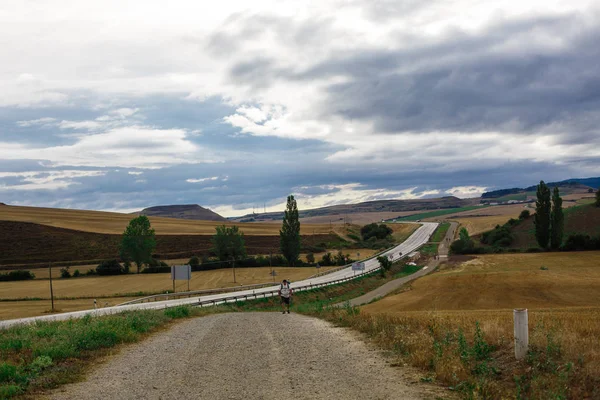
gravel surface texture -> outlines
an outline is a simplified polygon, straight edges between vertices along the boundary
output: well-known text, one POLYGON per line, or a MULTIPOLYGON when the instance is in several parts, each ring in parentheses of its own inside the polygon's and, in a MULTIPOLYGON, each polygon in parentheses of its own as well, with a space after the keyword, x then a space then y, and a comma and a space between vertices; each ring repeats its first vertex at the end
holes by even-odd
POLYGON ((369 348, 357 334, 342 328, 337 328, 322 320, 295 314, 257 312, 222 314, 184 321, 163 332, 158 333, 141 343, 125 347, 120 353, 90 371, 85 381, 65 386, 51 393, 48 398, 57 399, 306 399, 427 399, 440 398, 440 388, 419 383, 416 377, 399 368, 389 366, 389 361, 378 351, 369 348))

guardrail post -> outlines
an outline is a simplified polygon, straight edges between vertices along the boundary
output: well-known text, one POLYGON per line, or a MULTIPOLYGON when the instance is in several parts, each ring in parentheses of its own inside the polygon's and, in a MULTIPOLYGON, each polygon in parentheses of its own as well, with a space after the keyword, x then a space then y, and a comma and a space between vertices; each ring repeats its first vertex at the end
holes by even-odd
POLYGON ((526 355, 528 350, 528 309, 514 309, 513 313, 514 319, 514 332, 515 354, 516 359, 519 360, 523 359, 526 355))

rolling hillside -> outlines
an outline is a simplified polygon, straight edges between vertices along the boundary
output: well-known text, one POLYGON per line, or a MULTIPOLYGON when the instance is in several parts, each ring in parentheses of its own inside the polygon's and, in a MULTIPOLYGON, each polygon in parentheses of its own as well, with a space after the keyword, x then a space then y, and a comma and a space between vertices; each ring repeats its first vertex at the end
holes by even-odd
MULTIPOLYGON (((398 213, 398 216, 402 216, 407 212, 413 212, 442 209, 468 207, 478 203, 478 199, 461 199, 451 196, 427 199, 399 200, 386 200, 372 201, 354 204, 339 205, 299 211, 300 218, 309 218, 321 216, 346 216, 350 219, 354 214, 381 213, 398 213)), ((256 222, 274 220, 281 220, 283 217, 283 212, 270 212, 272 213, 252 214, 230 220, 245 222, 256 222)), ((386 218, 393 218, 391 215, 386 218)))
MULTIPOLYGON (((565 222, 564 229, 564 241, 570 235, 575 233, 586 234, 594 237, 600 235, 600 208, 594 206, 589 204, 587 205, 577 206, 564 209, 565 222)), ((510 228, 510 230, 514 238, 513 243, 508 247, 513 248, 526 249, 538 246, 535 237, 534 217, 531 217, 510 228)))
MULTIPOLYGON (((8 221, 0 221, 0 265, 29 264, 36 264, 46 266, 48 262, 68 262, 81 261, 93 263, 104 259, 117 258, 119 254, 118 247, 122 236, 118 234, 107 234, 79 231, 32 223, 8 221)), ((208 255, 213 246, 210 235, 159 235, 157 237, 157 247, 154 255, 162 259, 187 258, 193 255, 208 255)), ((279 251, 279 237, 274 235, 246 235, 245 240, 246 248, 249 255, 258 254, 267 254, 271 251, 279 251)), ((315 245, 320 243, 339 240, 338 236, 333 234, 323 235, 302 235, 302 242, 303 246, 315 245)))
MULTIPOLYGON (((109 234, 122 234, 129 222, 135 216, 128 214, 81 210, 12 206, 0 206, 0 221, 27 222, 80 231, 109 234)), ((233 223, 214 221, 203 221, 157 217, 149 217, 152 225, 158 235, 210 235, 214 234, 216 226, 222 224, 229 225, 233 223)), ((246 235, 279 235, 280 225, 269 223, 256 223, 252 224, 236 223, 246 235)), ((301 224, 301 234, 327 234, 331 231, 329 224, 301 224)))
MULTIPOLYGON (((574 178, 556 182, 548 182, 547 184, 550 188, 557 187, 561 188, 561 194, 587 193, 591 189, 596 190, 600 185, 600 177, 593 178, 574 178)), ((529 198, 535 197, 537 186, 533 185, 525 188, 513 188, 496 190, 484 193, 481 196, 482 200, 508 201, 512 200, 523 201, 529 198)))

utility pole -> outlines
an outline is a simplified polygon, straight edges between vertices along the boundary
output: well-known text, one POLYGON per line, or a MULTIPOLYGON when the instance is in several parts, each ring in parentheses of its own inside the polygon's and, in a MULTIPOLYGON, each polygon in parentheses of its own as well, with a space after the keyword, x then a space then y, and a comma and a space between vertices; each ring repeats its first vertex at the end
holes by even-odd
POLYGON ((272 265, 272 251, 270 254, 270 265, 271 275, 274 283, 274 280, 275 282, 274 277, 272 265))
POLYGON ((51 303, 51 312, 54 312, 55 310, 54 306, 53 289, 52 274, 52 270, 51 261, 49 264, 49 275, 50 285, 51 303))

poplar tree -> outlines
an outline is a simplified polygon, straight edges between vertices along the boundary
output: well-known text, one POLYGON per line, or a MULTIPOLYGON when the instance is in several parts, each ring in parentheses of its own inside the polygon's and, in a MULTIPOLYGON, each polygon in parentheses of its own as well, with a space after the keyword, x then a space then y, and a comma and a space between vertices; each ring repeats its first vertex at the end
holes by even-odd
POLYGON ((552 249, 557 249, 561 246, 563 238, 564 228, 564 217, 562 207, 562 199, 560 196, 558 187, 553 188, 552 202, 551 221, 551 225, 550 244, 552 249))
POLYGON ((287 196, 287 203, 283 221, 282 229, 280 231, 280 245, 281 251, 290 266, 295 266, 299 258, 301 242, 300 233, 300 228, 299 215, 296 201, 293 195, 287 196))
POLYGON ((541 248, 547 248, 550 237, 550 229, 551 199, 550 190, 543 180, 537 187, 536 213, 534 217, 535 231, 535 236, 538 243, 541 248))

